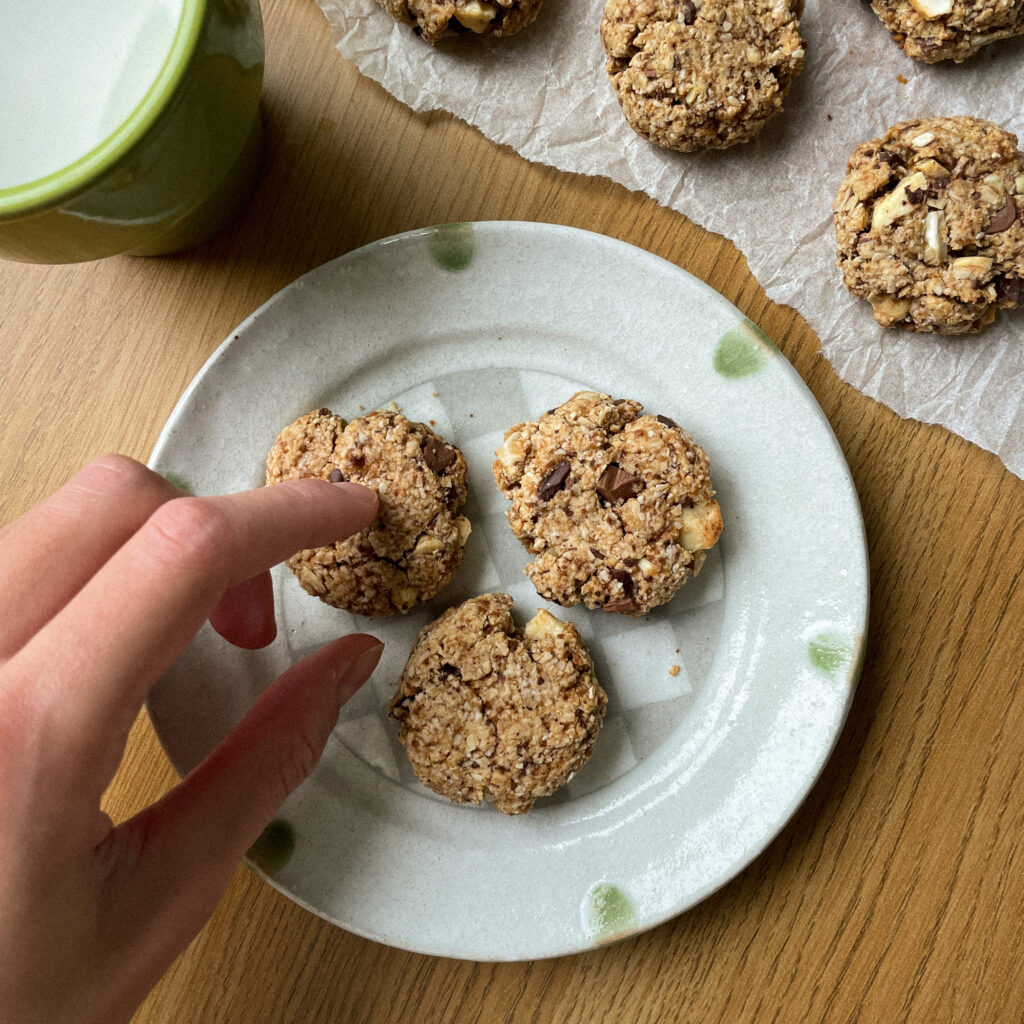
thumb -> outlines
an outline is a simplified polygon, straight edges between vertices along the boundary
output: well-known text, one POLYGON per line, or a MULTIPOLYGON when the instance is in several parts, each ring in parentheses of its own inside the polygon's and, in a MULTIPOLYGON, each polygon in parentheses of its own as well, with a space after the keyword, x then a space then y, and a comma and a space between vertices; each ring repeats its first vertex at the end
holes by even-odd
POLYGON ((136 963, 163 961, 160 972, 196 933, 213 910, 236 865, 287 796, 312 772, 336 723, 340 708, 373 672, 384 645, 371 635, 355 634, 334 641, 295 664, 261 695, 244 719, 204 761, 165 797, 116 829, 108 839, 120 847, 113 855, 108 887, 114 906, 108 921, 122 939, 130 937, 136 963))

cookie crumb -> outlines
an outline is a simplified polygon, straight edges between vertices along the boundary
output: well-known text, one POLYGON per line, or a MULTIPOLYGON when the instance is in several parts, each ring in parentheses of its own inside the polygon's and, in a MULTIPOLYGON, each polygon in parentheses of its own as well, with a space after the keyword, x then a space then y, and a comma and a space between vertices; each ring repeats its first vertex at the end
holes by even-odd
POLYGON ((681 666, 676 664, 671 666, 668 671, 669 675, 673 677, 677 677, 681 670, 681 666))

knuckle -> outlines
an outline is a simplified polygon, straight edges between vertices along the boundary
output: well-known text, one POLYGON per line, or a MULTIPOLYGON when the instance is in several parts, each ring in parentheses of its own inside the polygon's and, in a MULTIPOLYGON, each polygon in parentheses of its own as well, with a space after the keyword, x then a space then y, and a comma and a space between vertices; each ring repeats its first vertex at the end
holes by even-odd
POLYGON ((105 490, 130 490, 146 485, 153 474, 147 467, 130 457, 115 453, 109 453, 93 459, 84 467, 82 474, 89 483, 105 490))
POLYGON ((172 560, 187 558, 201 561, 214 558, 230 546, 232 535, 229 521, 225 513, 212 503, 204 499, 191 497, 181 497, 164 503, 151 515, 148 526, 155 547, 161 547, 172 560))
POLYGON ((312 772, 320 759, 321 749, 311 738, 303 734, 293 735, 279 752, 277 778, 282 799, 298 787, 312 772))
POLYGON ((154 505, 167 500, 179 492, 160 475, 135 459, 116 453, 110 453, 91 460, 70 482, 71 493, 123 498, 135 502, 140 501, 154 505))

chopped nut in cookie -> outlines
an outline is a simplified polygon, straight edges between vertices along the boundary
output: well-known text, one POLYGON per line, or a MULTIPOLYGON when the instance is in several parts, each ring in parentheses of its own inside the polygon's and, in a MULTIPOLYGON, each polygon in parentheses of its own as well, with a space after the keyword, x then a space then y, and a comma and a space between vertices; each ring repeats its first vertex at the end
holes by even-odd
POLYGON ((394 411, 377 411, 347 422, 324 408, 301 417, 281 432, 267 458, 267 484, 302 477, 355 482, 376 490, 379 500, 378 523, 353 536, 326 547, 299 552, 286 562, 305 590, 330 605, 373 618, 407 611, 436 595, 451 579, 460 565, 470 532, 469 520, 458 512, 466 499, 466 463, 461 451, 426 427, 394 411))
POLYGON ((534 422, 517 424, 508 430, 492 467, 496 483, 512 504, 506 515, 515 535, 534 558, 524 570, 542 597, 566 607, 583 602, 587 607, 637 617, 670 600, 684 582, 699 572, 706 551, 716 543, 724 525, 710 480, 708 456, 674 421, 665 415, 644 415, 640 403, 593 392, 580 392, 534 422))
POLYGON ((592 659, 575 627, 542 610, 519 631, 512 615, 512 598, 505 594, 485 594, 451 608, 419 633, 390 705, 390 717, 400 725, 399 738, 419 779, 431 789, 457 803, 491 801, 503 814, 527 813, 538 798, 551 795, 574 776, 591 756, 608 700, 595 676, 592 659))

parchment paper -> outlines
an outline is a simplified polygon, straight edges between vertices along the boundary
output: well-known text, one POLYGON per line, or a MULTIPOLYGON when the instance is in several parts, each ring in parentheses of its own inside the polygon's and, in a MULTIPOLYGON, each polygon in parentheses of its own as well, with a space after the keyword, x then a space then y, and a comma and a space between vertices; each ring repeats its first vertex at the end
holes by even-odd
POLYGON ((923 65, 902 55, 864 0, 807 0, 801 23, 809 55, 803 72, 789 93, 785 110, 753 143, 719 153, 688 155, 661 150, 640 139, 626 124, 606 76, 598 28, 604 0, 547 0, 535 24, 506 40, 456 39, 435 49, 390 20, 374 0, 316 0, 330 23, 338 51, 415 111, 446 109, 531 160, 573 172, 604 176, 651 197, 737 244, 771 299, 797 308, 819 335, 826 356, 844 380, 904 416, 942 425, 998 455, 1013 473, 1024 478, 1024 312, 1012 311, 979 337, 960 339, 885 331, 875 325, 868 306, 845 293, 834 260, 831 206, 851 151, 862 141, 880 136, 890 124, 917 116, 968 114, 988 118, 1024 138, 1024 37, 996 44, 964 64, 923 65))

